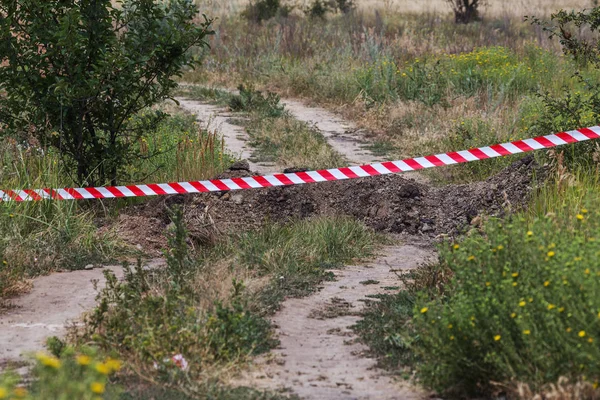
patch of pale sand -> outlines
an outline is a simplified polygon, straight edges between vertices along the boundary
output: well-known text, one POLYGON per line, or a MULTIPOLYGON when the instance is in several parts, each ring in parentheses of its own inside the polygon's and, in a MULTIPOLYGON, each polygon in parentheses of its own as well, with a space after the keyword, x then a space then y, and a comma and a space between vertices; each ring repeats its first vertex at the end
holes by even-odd
POLYGON ((248 136, 244 128, 230 122, 235 115, 220 107, 194 100, 182 98, 177 98, 181 108, 192 114, 196 115, 197 119, 200 123, 202 128, 217 132, 222 135, 225 142, 225 146, 229 153, 243 160, 247 160, 251 171, 261 174, 266 174, 278 172, 273 163, 257 163, 250 161, 254 149, 247 144, 248 136))
POLYGON ((266 356, 258 358, 254 366, 237 383, 271 390, 290 391, 305 399, 341 400, 360 399, 379 399, 383 400, 402 399, 424 399, 428 395, 421 390, 387 376, 383 371, 376 368, 376 361, 366 355, 368 347, 355 341, 356 337, 350 327, 360 319, 359 313, 363 307, 366 296, 382 293, 391 293, 383 287, 399 285, 396 270, 408 270, 431 260, 434 254, 430 248, 416 245, 403 245, 385 248, 384 255, 366 265, 349 266, 335 272, 336 281, 325 283, 321 291, 308 297, 286 300, 273 319, 281 343, 280 347, 266 356), (337 318, 328 313, 328 317, 318 318, 325 306, 342 303, 345 307, 337 318), (366 285, 360 283, 370 280, 379 282, 366 285))

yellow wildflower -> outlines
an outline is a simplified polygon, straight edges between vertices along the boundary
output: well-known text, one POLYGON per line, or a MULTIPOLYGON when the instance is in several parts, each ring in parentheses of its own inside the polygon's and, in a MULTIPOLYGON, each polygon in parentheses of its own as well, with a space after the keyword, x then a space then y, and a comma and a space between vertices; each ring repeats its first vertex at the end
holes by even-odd
POLYGON ((572 330, 572 328, 568 327, 566 330, 566 332, 570 333, 572 330))
POLYGON ((461 247, 457 244, 454 244, 453 249, 455 250, 457 250, 461 247))
POLYGON ((552 310, 552 309, 556 308, 556 306, 552 304, 550 304, 547 306, 548 310, 552 310))
POLYGON ((555 252, 553 251, 549 251, 547 254, 548 257, 551 257, 555 256, 555 252))
POLYGON ((41 353, 37 355, 37 359, 39 360, 42 365, 50 367, 56 369, 57 369, 61 366, 60 360, 55 357, 49 356, 43 353, 41 353))
POLYGON ((450 340, 452 341, 456 338, 454 336, 450 336, 450 340))
POLYGON ((512 272, 512 277, 518 277, 519 275, 519 273, 517 272, 513 273, 512 272))
POLYGON ((593 343, 593 338, 588 338, 588 342, 591 343, 593 343))
POLYGON ((109 367, 104 363, 97 363, 95 367, 96 371, 100 373, 101 374, 106 375, 110 374, 111 371, 109 367))
POLYGON ((512 314, 511 312, 511 316, 510 314, 511 318, 515 318, 517 314, 513 312, 512 314))
POLYGON ((527 236, 533 236, 533 232, 532 231, 528 231, 527 234, 527 236))
POLYGON ((494 340, 497 341, 501 340, 501 335, 496 335, 495 337, 494 335, 494 340))
POLYGON ((120 370, 122 365, 120 361, 110 358, 109 357, 106 361, 106 365, 114 372, 116 372, 120 370))
POLYGON ((76 357, 76 361, 79 365, 84 366, 86 366, 90 364, 91 363, 91 359, 89 356, 85 355, 79 355, 76 357))
POLYGON ((8 396, 8 392, 4 387, 0 387, 0 399, 3 399, 7 397, 8 396))
POLYGON ((419 311, 423 314, 426 313, 428 311, 428 307, 424 307, 419 311))
POLYGON ((25 388, 21 387, 18 387, 13 390, 14 395, 18 398, 24 398, 27 396, 28 392, 25 388))
POLYGON ((583 272, 586 274, 590 274, 590 270, 588 269, 587 269, 583 272))
POLYGON ((498 246, 497 247, 498 250, 503 250, 504 248, 504 246, 502 245, 500 245, 498 246))
POLYGON ((545 286, 543 287, 547 287, 551 284, 550 283, 549 281, 545 281, 543 285, 545 286))
POLYGON ((448 329, 452 329, 453 327, 453 325, 452 324, 448 324, 448 329))
POLYGON ((487 282, 485 283, 486 287, 489 287, 491 284, 491 282, 487 282))
POLYGON ((524 301, 520 301, 519 304, 520 307, 524 307, 526 304, 526 302, 524 301))
POLYGON ((565 308, 563 307, 561 307, 557 310, 561 313, 564 312, 565 308))
POLYGON ((468 257, 468 261, 472 261, 475 260, 475 256, 472 255, 468 257))
POLYGON ((531 331, 529 330, 525 330, 524 329, 523 334, 528 335, 530 335, 531 331))
POLYGON ((91 391, 96 394, 103 394, 105 390, 105 386, 103 383, 97 382, 93 382, 90 386, 91 391))
POLYGON ((577 214, 576 218, 579 220, 583 220, 584 218, 585 217, 581 214, 577 214))
POLYGON ((514 287, 518 286, 517 285, 517 282, 513 282, 512 285, 514 287))
POLYGON ((583 214, 585 214, 589 211, 588 210, 584 208, 584 209, 581 210, 582 215, 583 214))
POLYGON ((583 330, 579 332, 578 335, 578 336, 583 338, 584 337, 586 336, 586 332, 583 330))

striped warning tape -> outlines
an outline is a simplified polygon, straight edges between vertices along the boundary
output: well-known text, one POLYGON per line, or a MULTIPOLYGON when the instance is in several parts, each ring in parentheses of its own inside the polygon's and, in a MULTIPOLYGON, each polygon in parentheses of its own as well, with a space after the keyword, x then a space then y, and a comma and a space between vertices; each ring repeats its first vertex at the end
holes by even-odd
POLYGON ((543 149, 600 138, 600 126, 586 128, 523 140, 466 150, 409 159, 349 167, 302 172, 227 179, 119 186, 78 188, 46 189, 0 190, 0 200, 5 201, 35 201, 47 199, 64 200, 96 199, 163 195, 208 192, 249 189, 351 179, 403 172, 482 160, 543 149))

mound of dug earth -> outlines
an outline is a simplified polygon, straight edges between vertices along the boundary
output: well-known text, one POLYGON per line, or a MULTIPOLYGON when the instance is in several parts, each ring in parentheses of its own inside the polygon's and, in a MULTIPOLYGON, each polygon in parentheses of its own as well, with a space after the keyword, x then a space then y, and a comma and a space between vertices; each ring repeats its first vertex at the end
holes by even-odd
MULTIPOLYGON (((326 215, 343 215, 352 216, 378 231, 435 237, 441 234, 452 234, 469 224, 480 214, 501 216, 507 211, 520 209, 525 205, 536 182, 542 181, 547 176, 545 169, 539 166, 532 157, 528 156, 517 161, 497 175, 483 182, 435 187, 407 179, 401 174, 357 179, 353 180, 208 194, 178 195, 154 199, 144 204, 132 207, 121 215, 119 225, 120 231, 126 240, 149 251, 159 251, 165 247, 164 231, 170 222, 168 208, 175 204, 183 206, 191 239, 200 242, 209 241, 216 231, 220 233, 240 232, 258 227, 266 222, 280 222, 326 215)), ((236 169, 228 171, 218 178, 227 178, 253 175, 248 171, 236 169)))

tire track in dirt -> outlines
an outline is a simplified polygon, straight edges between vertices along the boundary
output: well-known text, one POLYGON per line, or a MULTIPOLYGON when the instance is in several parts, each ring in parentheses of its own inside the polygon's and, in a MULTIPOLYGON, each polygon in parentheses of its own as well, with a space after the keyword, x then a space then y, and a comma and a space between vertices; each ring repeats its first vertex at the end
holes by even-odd
POLYGON ((321 400, 381 399, 386 400, 406 399, 411 400, 423 399, 428 396, 416 388, 396 381, 375 367, 375 360, 367 356, 368 347, 358 342, 356 336, 350 327, 358 321, 366 300, 374 300, 366 296, 391 292, 384 288, 399 285, 395 271, 412 269, 434 257, 434 251, 422 245, 401 245, 394 247, 385 247, 382 256, 367 264, 351 266, 335 271, 336 281, 325 283, 321 291, 305 298, 286 300, 273 319, 281 343, 279 348, 258 359, 249 373, 241 379, 241 384, 272 390, 291 391, 304 399, 321 400), (363 284, 366 280, 376 284, 363 284))
POLYGON ((249 139, 247 133, 243 127, 228 122, 235 116, 223 108, 213 105, 194 100, 183 98, 176 98, 181 108, 196 116, 202 128, 220 133, 223 137, 226 149, 233 155, 243 160, 247 160, 249 164, 250 170, 254 171, 260 174, 268 174, 277 172, 275 164, 269 163, 257 163, 250 161, 252 156, 253 150, 248 144, 247 140, 249 139))
MULTIPOLYGON (((123 276, 123 270, 121 266, 107 266, 103 268, 56 273, 33 279, 33 289, 28 293, 12 300, 11 306, 6 312, 0 313, 0 371, 7 362, 23 360, 23 356, 44 349, 46 339, 51 336, 64 337, 70 325, 78 322, 84 312, 92 310, 96 305, 97 292, 105 286, 104 269, 112 270, 119 279, 123 276), (95 280, 97 284, 97 290, 93 289, 95 280)), ((165 263, 157 259, 146 264, 148 268, 156 268, 165 263)))
POLYGON ((348 161, 349 165, 358 165, 369 164, 381 161, 381 158, 376 156, 364 147, 368 144, 358 132, 356 125, 352 122, 343 119, 337 115, 325 109, 318 107, 309 107, 297 100, 287 99, 281 99, 281 103, 285 105, 285 109, 296 119, 309 125, 321 133, 333 149, 344 157, 348 161))

